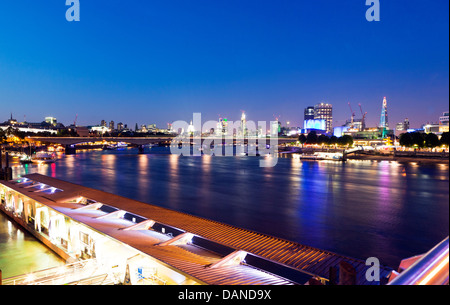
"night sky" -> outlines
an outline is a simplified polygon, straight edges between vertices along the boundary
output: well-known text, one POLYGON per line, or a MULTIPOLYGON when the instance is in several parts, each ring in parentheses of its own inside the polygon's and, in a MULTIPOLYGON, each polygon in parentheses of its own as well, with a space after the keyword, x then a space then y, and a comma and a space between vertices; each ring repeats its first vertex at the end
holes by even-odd
POLYGON ((387 96, 390 126, 408 117, 413 128, 428 122, 438 122, 439 116, 449 108, 449 0, 381 0, 381 22, 368 22, 365 17, 366 9, 365 0, 317 0, 311 1, 290 0, 80 0, 80 22, 68 22, 65 17, 66 9, 65 0, 1 0, 0 5, 0 121, 8 120, 11 112, 18 121, 40 122, 47 116, 53 116, 66 125, 72 124, 77 114, 79 126, 99 124, 101 120, 122 122, 130 126, 155 123, 163 129, 168 122, 192 119, 193 112, 201 112, 204 120, 217 120, 220 115, 236 121, 245 110, 248 119, 269 121, 279 116, 283 124, 289 120, 292 126, 302 126, 304 108, 322 101, 334 105, 334 126, 342 125, 350 116, 349 102, 360 119, 359 102, 367 113, 368 126, 376 126, 379 122, 383 97, 387 96))

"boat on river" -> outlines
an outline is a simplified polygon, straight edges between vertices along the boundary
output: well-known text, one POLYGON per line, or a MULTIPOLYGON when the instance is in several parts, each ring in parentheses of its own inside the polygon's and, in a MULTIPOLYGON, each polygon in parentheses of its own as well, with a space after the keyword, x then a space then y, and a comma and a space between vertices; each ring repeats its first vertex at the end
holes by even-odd
POLYGON ((37 152, 36 154, 31 157, 31 162, 37 164, 46 164, 53 163, 56 161, 56 157, 53 153, 47 152, 37 152))
POLYGON ((342 161, 343 159, 343 154, 341 153, 335 153, 321 152, 317 152, 313 154, 304 154, 300 155, 300 159, 305 160, 323 160, 342 161))

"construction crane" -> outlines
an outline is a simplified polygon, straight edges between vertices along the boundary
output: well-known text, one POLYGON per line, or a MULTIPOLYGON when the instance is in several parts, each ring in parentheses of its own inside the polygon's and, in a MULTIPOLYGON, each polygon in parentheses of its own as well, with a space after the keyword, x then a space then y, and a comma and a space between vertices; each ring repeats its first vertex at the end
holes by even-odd
POLYGON ((354 127, 354 123, 355 113, 352 108, 350 102, 348 102, 349 107, 351 111, 351 124, 350 128, 353 128, 354 127))
POLYGON ((362 107, 360 103, 359 104, 359 105, 362 117, 361 126, 361 130, 364 130, 365 128, 365 118, 367 114, 367 112, 364 113, 362 109, 362 107))
POLYGON ((78 119, 78 115, 77 113, 74 121, 74 127, 76 127, 77 117, 78 119))

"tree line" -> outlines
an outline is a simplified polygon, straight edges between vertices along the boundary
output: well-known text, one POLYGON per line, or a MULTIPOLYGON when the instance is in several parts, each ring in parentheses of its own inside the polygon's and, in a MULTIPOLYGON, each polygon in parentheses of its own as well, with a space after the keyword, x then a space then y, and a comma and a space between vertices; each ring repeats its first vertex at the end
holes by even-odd
POLYGON ((436 134, 432 133, 428 133, 426 134, 418 132, 413 132, 411 133, 405 133, 401 134, 399 138, 399 142, 401 146, 409 147, 426 148, 432 148, 445 146, 449 147, 449 132, 444 132, 440 139, 436 134))
POLYGON ((31 136, 50 137, 78 137, 78 135, 74 130, 62 129, 58 130, 57 134, 46 131, 38 132, 39 133, 31 132, 25 132, 11 126, 7 127, 4 131, 4 129, 0 128, 0 144, 2 144, 6 142, 8 137, 10 136, 14 136, 21 140, 23 140, 27 137, 31 136))
POLYGON ((310 131, 307 136, 303 134, 300 135, 298 139, 301 144, 309 144, 328 145, 351 146, 353 145, 353 139, 350 135, 346 135, 339 137, 334 136, 329 137, 325 135, 319 135, 314 131, 310 131))

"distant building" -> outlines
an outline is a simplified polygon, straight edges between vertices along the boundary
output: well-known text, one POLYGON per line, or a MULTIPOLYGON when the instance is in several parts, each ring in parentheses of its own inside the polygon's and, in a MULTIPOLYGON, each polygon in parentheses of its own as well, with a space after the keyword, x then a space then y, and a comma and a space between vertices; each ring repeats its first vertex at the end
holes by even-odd
POLYGON ((90 131, 93 132, 101 134, 103 134, 107 132, 108 132, 112 131, 107 127, 102 125, 103 126, 94 126, 90 128, 90 131))
POLYGON ((332 132, 332 122, 333 118, 332 105, 327 103, 321 103, 314 106, 314 120, 325 120, 325 130, 328 134, 332 132))
POLYGON ((158 132, 158 128, 157 128, 156 124, 149 124, 147 126, 147 130, 150 132, 154 132, 152 133, 158 132))
POLYGON ((107 125, 105 120, 101 120, 101 122, 100 126, 102 126, 106 127, 107 125))
POLYGON ((313 120, 314 120, 315 116, 315 114, 314 107, 312 106, 307 106, 309 107, 305 108, 304 113, 304 121, 313 120))
POLYGON ((215 135, 220 137, 226 135, 227 135, 228 131, 228 122, 227 118, 219 118, 219 120, 216 126, 215 131, 215 135))
POLYGON ((396 130, 403 131, 405 131, 409 129, 410 127, 410 123, 408 118, 406 118, 403 122, 397 123, 396 128, 396 130))
POLYGON ((47 132, 53 134, 57 134, 57 130, 53 129, 47 129, 35 128, 31 128, 26 125, 0 125, 0 128, 4 130, 7 130, 8 127, 11 126, 18 129, 20 132, 33 133, 38 133, 47 132))
POLYGON ((116 129, 114 128, 115 126, 115 122, 114 121, 110 121, 109 126, 110 129, 112 130, 116 129))
POLYGON ((28 123, 26 122, 20 123, 15 119, 13 118, 12 113, 10 119, 0 124, 0 129, 1 127, 4 131, 5 130, 10 127, 17 129, 22 132, 31 133, 37 133, 46 132, 54 134, 56 134, 58 131, 56 127, 59 127, 57 123, 55 121, 55 125, 53 125, 44 121, 39 123, 28 123))
POLYGON ((239 134, 242 136, 246 136, 247 134, 247 127, 246 116, 245 112, 242 112, 240 126, 239 134))
POLYGON ((57 119, 53 117, 45 117, 45 122, 51 125, 56 126, 57 124, 57 119))
POLYGON ((438 124, 440 125, 439 132, 441 133, 445 132, 449 132, 449 111, 447 111, 443 113, 443 114, 439 119, 440 123, 438 124))
POLYGON ((344 126, 336 127, 333 128, 333 135, 339 138, 339 137, 343 136, 347 131, 348 133, 349 127, 345 125, 344 126))
POLYGON ((395 132, 396 136, 398 136, 403 133, 406 133, 409 128, 410 130, 410 123, 408 118, 405 118, 405 120, 396 124, 395 132))
POLYGON ((387 101, 386 97, 384 97, 382 106, 382 110, 380 120, 380 128, 382 128, 389 129, 388 116, 387 105, 387 101))
POLYGON ((75 130, 77 134, 81 137, 89 137, 89 129, 86 127, 79 126, 75 127, 75 130))
POLYGON ((440 134, 441 125, 440 124, 436 124, 432 123, 430 124, 424 124, 422 127, 422 128, 424 131, 424 133, 431 133, 440 134))
POLYGON ((353 139, 368 140, 382 140, 388 137, 392 138, 394 135, 394 130, 391 130, 383 128, 377 127, 379 128, 366 128, 365 130, 361 131, 352 131, 348 130, 343 132, 343 135, 349 135, 353 137, 353 139))
POLYGON ((144 124, 142 124, 140 129, 136 131, 143 133, 147 133, 148 131, 147 126, 144 124))
POLYGON ((326 131, 326 120, 324 119, 310 119, 304 121, 304 125, 303 128, 306 129, 310 130, 313 129, 317 130, 326 131))
POLYGON ((122 130, 124 129, 124 124, 121 122, 120 121, 117 125, 117 130, 121 131, 122 130))

